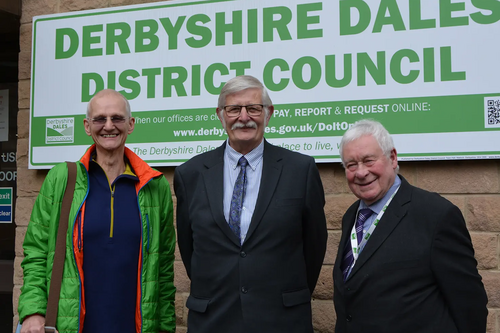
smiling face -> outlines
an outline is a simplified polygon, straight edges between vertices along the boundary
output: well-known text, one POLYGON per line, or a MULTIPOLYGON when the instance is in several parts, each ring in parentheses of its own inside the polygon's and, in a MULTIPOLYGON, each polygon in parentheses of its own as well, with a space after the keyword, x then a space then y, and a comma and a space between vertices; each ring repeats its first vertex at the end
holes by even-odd
POLYGON ((397 153, 395 149, 392 150, 389 158, 384 154, 375 138, 371 135, 365 135, 346 144, 343 149, 343 157, 347 181, 350 189, 358 198, 364 201, 367 205, 371 205, 381 199, 388 191, 393 184, 396 176, 397 160, 397 153))
POLYGON ((97 153, 112 153, 116 151, 123 151, 127 136, 133 132, 135 122, 134 118, 129 116, 127 111, 125 102, 121 96, 116 91, 102 91, 95 96, 92 101, 89 117, 91 119, 84 119, 84 124, 87 135, 91 136, 96 145, 97 153), (91 118, 106 117, 106 122, 103 124, 94 123, 91 118), (113 123, 110 117, 121 117, 125 118, 125 122, 121 123, 113 123))
MULTIPOLYGON (((228 117, 225 111, 218 108, 217 113, 220 120, 229 137, 229 145, 241 154, 246 154, 259 145, 262 141, 265 129, 274 110, 273 106, 268 106, 268 114, 263 110, 259 116, 249 116, 247 112, 246 108, 242 108, 240 116, 234 117, 228 117)), ((262 104, 262 90, 258 88, 250 88, 227 95, 225 105, 241 105, 262 104)))

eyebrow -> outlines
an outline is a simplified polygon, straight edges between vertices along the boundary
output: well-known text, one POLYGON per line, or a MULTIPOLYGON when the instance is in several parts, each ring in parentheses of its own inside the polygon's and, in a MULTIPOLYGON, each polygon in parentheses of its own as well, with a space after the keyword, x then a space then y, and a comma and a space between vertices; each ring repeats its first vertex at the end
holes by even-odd
POLYGON ((124 118, 128 117, 123 115, 117 114, 113 114, 108 116, 100 114, 96 115, 90 118, 99 118, 103 117, 101 118, 114 117, 119 117, 124 118))

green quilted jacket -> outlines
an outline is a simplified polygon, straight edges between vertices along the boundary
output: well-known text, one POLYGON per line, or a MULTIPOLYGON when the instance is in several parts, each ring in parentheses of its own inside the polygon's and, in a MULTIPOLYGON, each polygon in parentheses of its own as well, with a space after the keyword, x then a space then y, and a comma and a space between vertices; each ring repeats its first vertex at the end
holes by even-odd
MULTIPOLYGON (((136 310, 136 333, 156 333, 160 331, 175 332, 175 294, 173 265, 175 246, 175 231, 173 225, 173 207, 170 186, 164 176, 159 172, 151 168, 131 151, 125 147, 125 154, 139 180, 136 187, 142 222, 142 249, 140 255, 140 288, 137 292, 140 300, 136 310)), ((67 165, 63 163, 55 166, 49 171, 34 205, 23 246, 25 257, 21 265, 23 269, 24 279, 18 306, 20 321, 32 314, 45 314, 50 283, 58 224, 62 200, 67 180, 67 165)), ((66 240, 66 253, 56 328, 61 333, 72 333, 81 332, 84 321, 84 307, 82 278, 83 244, 78 242, 76 220, 81 211, 88 192, 88 167, 91 155, 95 147, 91 146, 77 164, 77 179, 70 214, 69 224, 66 240)))

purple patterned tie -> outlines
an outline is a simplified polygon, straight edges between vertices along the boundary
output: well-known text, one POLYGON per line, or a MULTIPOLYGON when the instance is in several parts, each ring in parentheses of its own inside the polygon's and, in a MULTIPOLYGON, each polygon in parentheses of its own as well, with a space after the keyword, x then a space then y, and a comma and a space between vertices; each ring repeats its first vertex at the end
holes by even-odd
MULTIPOLYGON (((347 278, 349 272, 354 261, 350 239, 348 239, 344 250, 345 255, 341 264, 341 269, 343 274, 344 282, 347 278)), ((359 210, 358 218, 356 222, 356 232, 357 236, 358 244, 360 244, 363 237, 363 227, 366 220, 372 215, 373 211, 367 207, 363 209, 359 210)))
POLYGON ((243 155, 239 160, 237 164, 241 166, 239 174, 236 180, 231 201, 230 208, 229 225, 231 229, 235 234, 241 242, 241 235, 240 231, 241 219, 241 213, 246 190, 247 179, 246 176, 246 167, 248 163, 243 155))

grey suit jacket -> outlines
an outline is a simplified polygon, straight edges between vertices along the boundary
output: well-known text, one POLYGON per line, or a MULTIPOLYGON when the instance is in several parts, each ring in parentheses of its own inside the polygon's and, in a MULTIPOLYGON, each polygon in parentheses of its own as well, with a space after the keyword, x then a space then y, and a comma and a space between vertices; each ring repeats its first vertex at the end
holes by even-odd
POLYGON ((439 195, 412 186, 400 175, 402 182, 401 186, 360 255, 347 280, 344 283, 340 266, 344 251, 355 217, 359 201, 352 205, 344 215, 342 227, 342 235, 333 274, 334 282, 334 301, 337 317, 335 333, 484 333, 486 329, 487 307, 487 297, 478 271, 470 237, 460 210, 450 202, 439 195))
POLYGON ((215 150, 197 156, 175 169, 174 184, 177 200, 177 220, 178 242, 183 262, 191 281, 191 289, 187 304, 189 309, 188 326, 189 333, 257 333, 288 333, 293 332, 312 333, 311 294, 316 284, 325 254, 327 235, 324 211, 324 193, 320 177, 313 158, 277 147, 265 142, 261 183, 257 202, 245 241, 242 246, 227 224, 223 211, 223 157, 225 144, 215 150))

